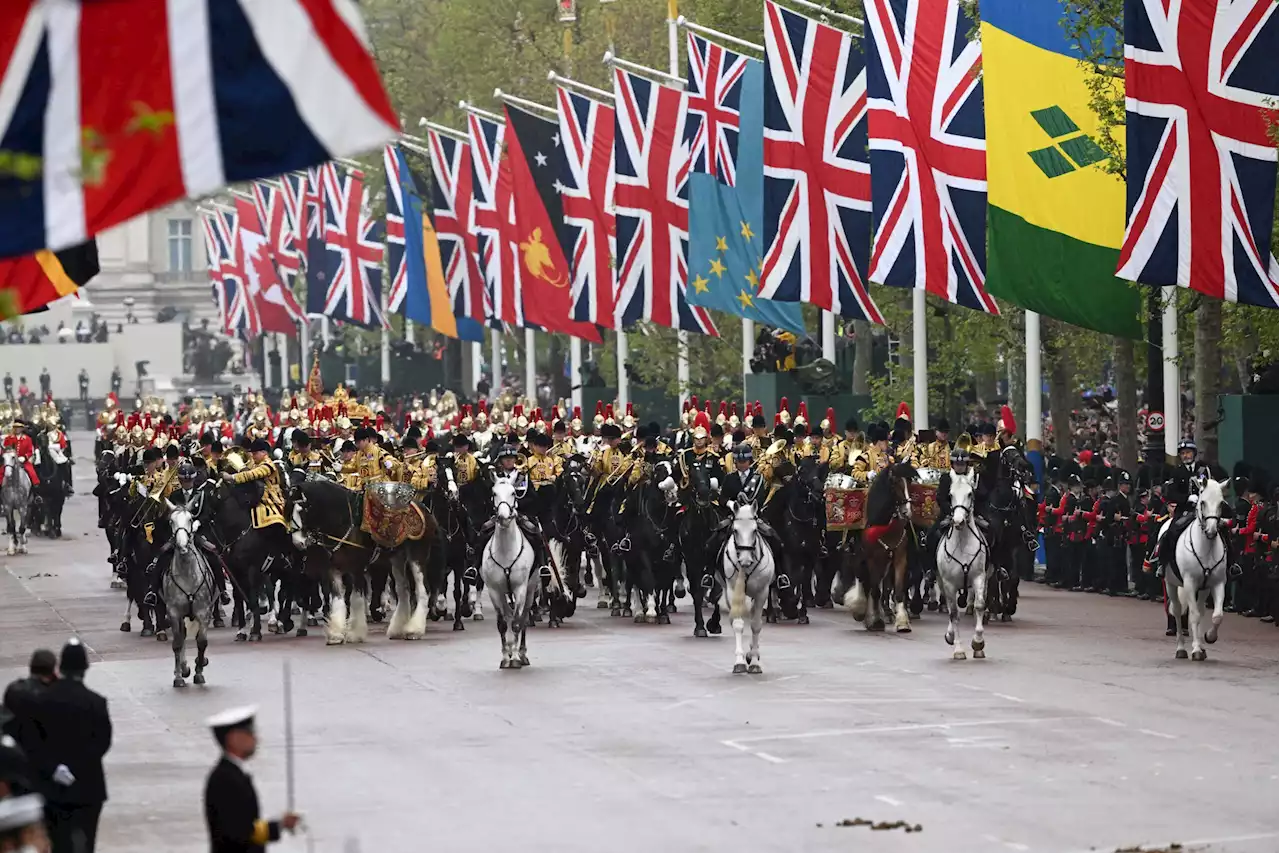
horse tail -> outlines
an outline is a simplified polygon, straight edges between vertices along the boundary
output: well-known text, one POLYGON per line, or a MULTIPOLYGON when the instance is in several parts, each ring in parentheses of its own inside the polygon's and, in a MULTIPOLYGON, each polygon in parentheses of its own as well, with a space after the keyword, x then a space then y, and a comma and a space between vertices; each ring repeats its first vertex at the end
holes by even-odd
POLYGON ((746 573, 739 568, 729 580, 726 591, 728 596, 731 619, 745 619, 750 605, 746 591, 746 573))

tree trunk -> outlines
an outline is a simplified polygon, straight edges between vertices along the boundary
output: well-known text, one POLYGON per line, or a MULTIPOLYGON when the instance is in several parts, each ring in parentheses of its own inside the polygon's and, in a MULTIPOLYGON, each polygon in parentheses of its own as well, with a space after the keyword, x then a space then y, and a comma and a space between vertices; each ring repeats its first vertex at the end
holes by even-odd
POLYGON ((1054 452, 1065 459, 1074 455, 1073 437, 1071 433, 1071 396, 1070 379, 1072 372, 1069 353, 1062 348, 1053 354, 1050 374, 1049 393, 1050 414, 1054 437, 1054 452))
POLYGON ((854 320, 855 342, 852 384, 852 394, 870 396, 869 380, 873 365, 872 355, 873 351, 873 334, 870 322, 865 320, 854 320))
POLYGON ((1114 337, 1114 363, 1117 403, 1117 423, 1120 466, 1130 471, 1135 470, 1138 463, 1137 389, 1134 345, 1131 339, 1124 337, 1114 337))
POLYGON ((1213 463, 1218 463, 1218 446, 1217 415, 1219 387, 1222 366, 1221 340, 1222 324, 1222 302, 1211 298, 1202 298, 1196 313, 1194 339, 1194 381, 1195 403, 1194 438, 1199 449, 1200 458, 1213 463))

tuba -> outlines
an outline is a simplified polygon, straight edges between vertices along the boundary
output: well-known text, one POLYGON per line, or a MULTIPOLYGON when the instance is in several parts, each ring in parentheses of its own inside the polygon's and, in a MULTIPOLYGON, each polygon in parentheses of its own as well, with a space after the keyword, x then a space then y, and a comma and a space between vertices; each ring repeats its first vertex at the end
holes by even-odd
POLYGON ((971 452, 973 445, 973 441, 970 435, 966 432, 961 434, 958 438, 955 444, 955 448, 967 452, 971 452))
POLYGON ((232 449, 223 454, 222 459, 223 463, 234 473, 238 473, 242 471, 247 467, 248 463, 243 454, 239 449, 232 449))

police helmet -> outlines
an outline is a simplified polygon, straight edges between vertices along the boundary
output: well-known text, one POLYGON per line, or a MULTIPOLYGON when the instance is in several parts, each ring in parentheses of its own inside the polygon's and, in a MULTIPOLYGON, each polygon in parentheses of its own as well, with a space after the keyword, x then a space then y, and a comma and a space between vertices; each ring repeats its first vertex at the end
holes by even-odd
POLYGON ((1197 446, 1193 440, 1189 438, 1183 438, 1178 444, 1177 451, 1180 455, 1184 451, 1190 451, 1194 453, 1198 452, 1197 446))
POLYGON ((969 452, 963 448, 955 447, 950 451, 950 461, 953 466, 960 465, 968 466, 969 462, 969 452))
POLYGON ((744 442, 737 445, 733 451, 733 459, 734 463, 746 461, 749 462, 754 460, 754 453, 752 447, 748 444, 744 442))
POLYGON ((197 472, 193 463, 189 461, 183 461, 178 468, 178 477, 179 481, 185 482, 194 480, 197 476, 197 472))

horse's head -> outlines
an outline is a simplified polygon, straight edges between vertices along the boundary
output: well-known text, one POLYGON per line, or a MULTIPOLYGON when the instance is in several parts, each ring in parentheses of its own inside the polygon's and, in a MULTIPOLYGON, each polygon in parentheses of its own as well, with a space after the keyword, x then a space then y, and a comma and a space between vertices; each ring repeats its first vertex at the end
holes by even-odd
POLYGON ((820 462, 815 457, 809 457, 802 460, 797 471, 796 479, 800 495, 806 503, 813 504, 825 503, 824 490, 829 470, 828 464, 820 462))
POLYGON ((585 500, 586 482, 585 463, 580 455, 575 454, 566 460, 559 482, 560 489, 566 503, 575 511, 580 511, 585 500))
POLYGON ((745 501, 735 506, 732 524, 732 536, 735 547, 740 550, 748 550, 754 548, 756 544, 759 530, 758 526, 757 509, 755 503, 750 501, 745 501))
POLYGON ((713 491, 711 482, 713 478, 713 472, 709 464, 699 462, 690 467, 689 473, 690 485, 695 505, 701 508, 709 506, 713 498, 713 491))
POLYGON ((1218 481, 1208 478, 1200 488, 1197 498, 1196 513, 1198 523, 1207 538, 1212 539, 1217 537, 1221 522, 1225 519, 1230 518, 1229 508, 1224 498, 1224 490, 1229 481, 1218 481))
POLYGON ((494 481, 492 489, 492 498, 497 522, 505 527, 515 519, 517 510, 517 501, 515 485, 511 478, 500 477, 494 481))
POLYGON ((181 553, 188 554, 193 546, 194 520, 192 515, 185 505, 176 505, 171 502, 167 502, 169 512, 168 517, 168 523, 173 536, 175 548, 181 553))
POLYGON ((6 481, 16 465, 16 454, 11 450, 6 450, 3 454, 3 463, 6 481))
POLYGON ((976 473, 971 471, 962 475, 953 473, 951 477, 950 493, 952 505, 951 513, 953 529, 963 526, 972 518, 976 497, 976 473))
POLYGON ((910 484, 918 479, 918 475, 914 467, 907 461, 890 466, 885 473, 890 479, 891 487, 896 508, 895 514, 904 520, 909 521, 912 517, 913 508, 910 495, 910 484))

